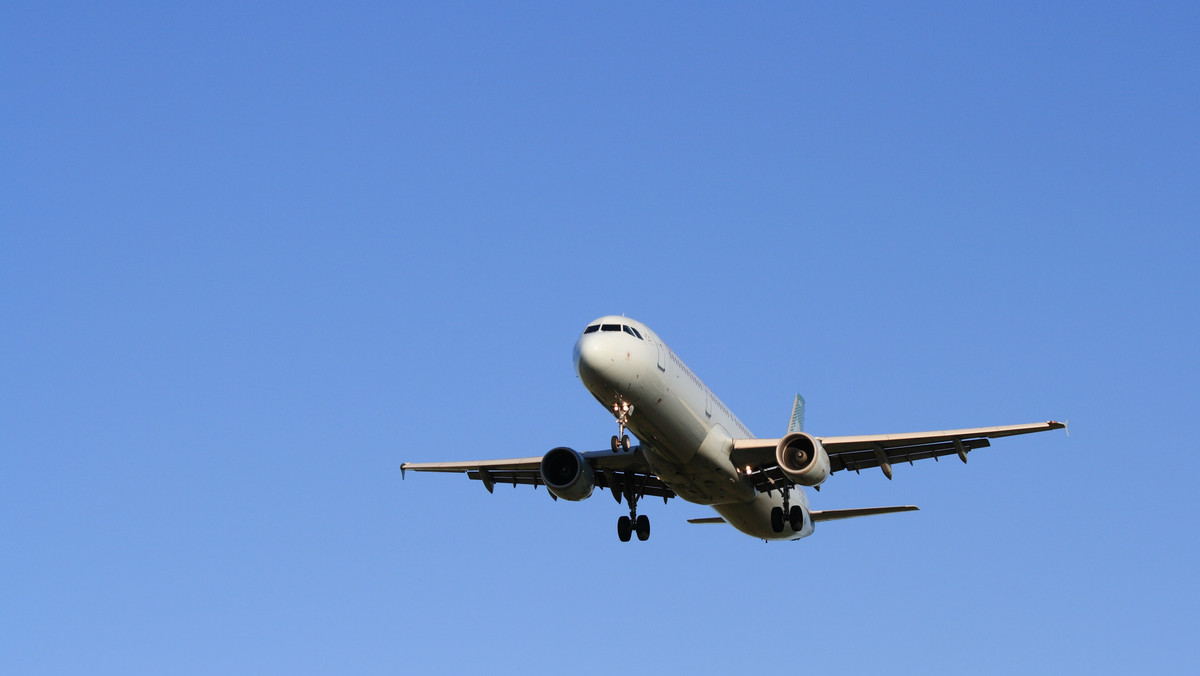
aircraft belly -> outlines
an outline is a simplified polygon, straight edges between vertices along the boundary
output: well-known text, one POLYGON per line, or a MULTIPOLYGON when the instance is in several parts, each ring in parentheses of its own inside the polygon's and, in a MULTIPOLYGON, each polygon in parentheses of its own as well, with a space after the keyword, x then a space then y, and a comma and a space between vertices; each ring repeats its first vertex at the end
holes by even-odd
POLYGON ((645 457, 657 476, 681 498, 689 502, 706 505, 714 505, 730 503, 743 503, 754 497, 754 490, 735 472, 729 471, 729 466, 718 463, 700 454, 696 454, 690 462, 683 464, 672 463, 650 447, 642 447, 645 457))
POLYGON ((712 506, 728 523, 743 533, 766 540, 783 539, 793 539, 795 534, 786 529, 784 533, 774 533, 770 526, 770 505, 759 505, 756 501, 748 504, 716 505, 712 506))
MULTIPOLYGON (((729 524, 745 534, 765 540, 797 540, 811 535, 814 527, 808 522, 800 532, 793 531, 789 526, 785 526, 783 532, 775 533, 770 526, 770 514, 772 509, 782 505, 782 497, 777 491, 771 494, 761 494, 754 500, 748 503, 711 505, 729 524)), ((802 505, 806 511, 808 507, 807 498, 799 487, 792 487, 792 505, 802 505)))

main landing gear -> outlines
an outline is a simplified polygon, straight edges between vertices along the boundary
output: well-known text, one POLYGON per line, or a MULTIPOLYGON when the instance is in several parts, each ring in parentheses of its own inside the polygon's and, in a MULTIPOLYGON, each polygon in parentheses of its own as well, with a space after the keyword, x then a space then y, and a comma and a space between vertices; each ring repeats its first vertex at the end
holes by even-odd
POLYGON ((626 402, 618 402, 613 405, 612 409, 614 414, 617 418, 619 428, 618 435, 614 435, 611 439, 611 449, 614 454, 620 450, 630 451, 630 438, 625 433, 630 415, 632 414, 634 407, 626 402))
POLYGON ((631 540, 632 533, 636 532, 639 541, 646 541, 650 535, 650 523, 647 515, 637 515, 636 512, 636 497, 630 500, 631 508, 629 516, 621 516, 618 520, 618 525, 617 527, 619 539, 623 542, 627 542, 631 540))
POLYGON ((804 526, 804 520, 803 509, 799 506, 791 506, 789 509, 790 495, 790 487, 782 489, 783 499, 783 507, 772 507, 771 516, 771 522, 772 530, 776 533, 780 533, 784 531, 786 514, 787 525, 791 526, 792 530, 798 532, 802 530, 804 526))
POLYGON ((650 523, 647 516, 637 514, 637 505, 641 492, 637 478, 633 473, 615 473, 610 488, 619 503, 622 496, 627 500, 630 511, 629 516, 621 516, 618 520, 618 536, 623 543, 631 540, 632 534, 636 532, 638 539, 642 541, 648 540, 650 533, 650 523))

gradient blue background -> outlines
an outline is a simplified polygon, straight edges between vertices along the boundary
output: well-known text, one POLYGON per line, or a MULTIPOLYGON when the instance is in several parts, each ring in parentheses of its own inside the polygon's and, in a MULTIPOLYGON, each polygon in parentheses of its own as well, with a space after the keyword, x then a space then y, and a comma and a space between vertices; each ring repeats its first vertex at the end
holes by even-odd
POLYGON ((12 2, 0 9, 0 673, 30 674, 554 672, 583 673, 1197 673, 1198 588, 1196 519, 1200 212, 1200 14, 1197 3, 1007 3, 990 9, 930 3, 607 3, 581 8, 555 3, 304 4, 300 3, 72 4, 12 2), (649 323, 760 437, 783 433, 795 391, 809 399, 808 429, 818 434, 879 433, 1071 419, 1072 430, 1001 441, 970 460, 899 466, 891 483, 877 472, 835 475, 813 501, 816 509, 918 503, 922 512, 826 524, 805 542, 765 545, 725 527, 688 525, 705 507, 645 501, 655 532, 649 543, 619 544, 608 492, 578 504, 552 503, 544 490, 483 487, 458 476, 400 476, 399 463, 539 455, 555 445, 602 449, 615 426, 573 375, 570 348, 588 320, 621 312, 649 323))

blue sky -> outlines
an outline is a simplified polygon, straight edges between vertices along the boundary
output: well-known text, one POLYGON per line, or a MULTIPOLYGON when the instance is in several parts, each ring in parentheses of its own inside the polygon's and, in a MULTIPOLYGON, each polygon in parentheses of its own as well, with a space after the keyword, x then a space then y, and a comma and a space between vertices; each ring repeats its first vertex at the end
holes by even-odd
POLYGON ((0 636, 0 673, 408 673, 469 670, 591 673, 802 669, 816 673, 1195 672, 1199 593, 1195 506, 1200 191, 1200 11, 1194 3, 1014 3, 982 8, 935 4, 525 3, 120 5, 8 3, 0 11, 0 308, 0 636), (1072 431, 999 441, 970 460, 896 467, 896 476, 836 474, 812 502, 817 509, 917 503, 917 513, 825 524, 805 542, 765 545, 723 527, 687 525, 703 506, 644 502, 655 529, 649 543, 618 543, 608 493, 578 504, 552 503, 543 490, 482 487, 457 476, 399 476, 400 462, 538 455, 555 446, 602 449, 615 426, 573 375, 569 350, 586 322, 605 313, 624 313, 650 324, 759 436, 783 432, 795 391, 808 398, 808 429, 818 434, 884 433, 1070 418, 1072 431))

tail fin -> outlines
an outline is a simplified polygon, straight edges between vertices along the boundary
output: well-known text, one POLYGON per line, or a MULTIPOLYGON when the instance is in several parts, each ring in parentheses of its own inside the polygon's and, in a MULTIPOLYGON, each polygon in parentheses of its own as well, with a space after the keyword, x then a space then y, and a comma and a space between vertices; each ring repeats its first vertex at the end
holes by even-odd
POLYGON ((800 394, 796 394, 793 406, 788 433, 799 432, 803 432, 805 423, 805 402, 803 398, 800 394))

